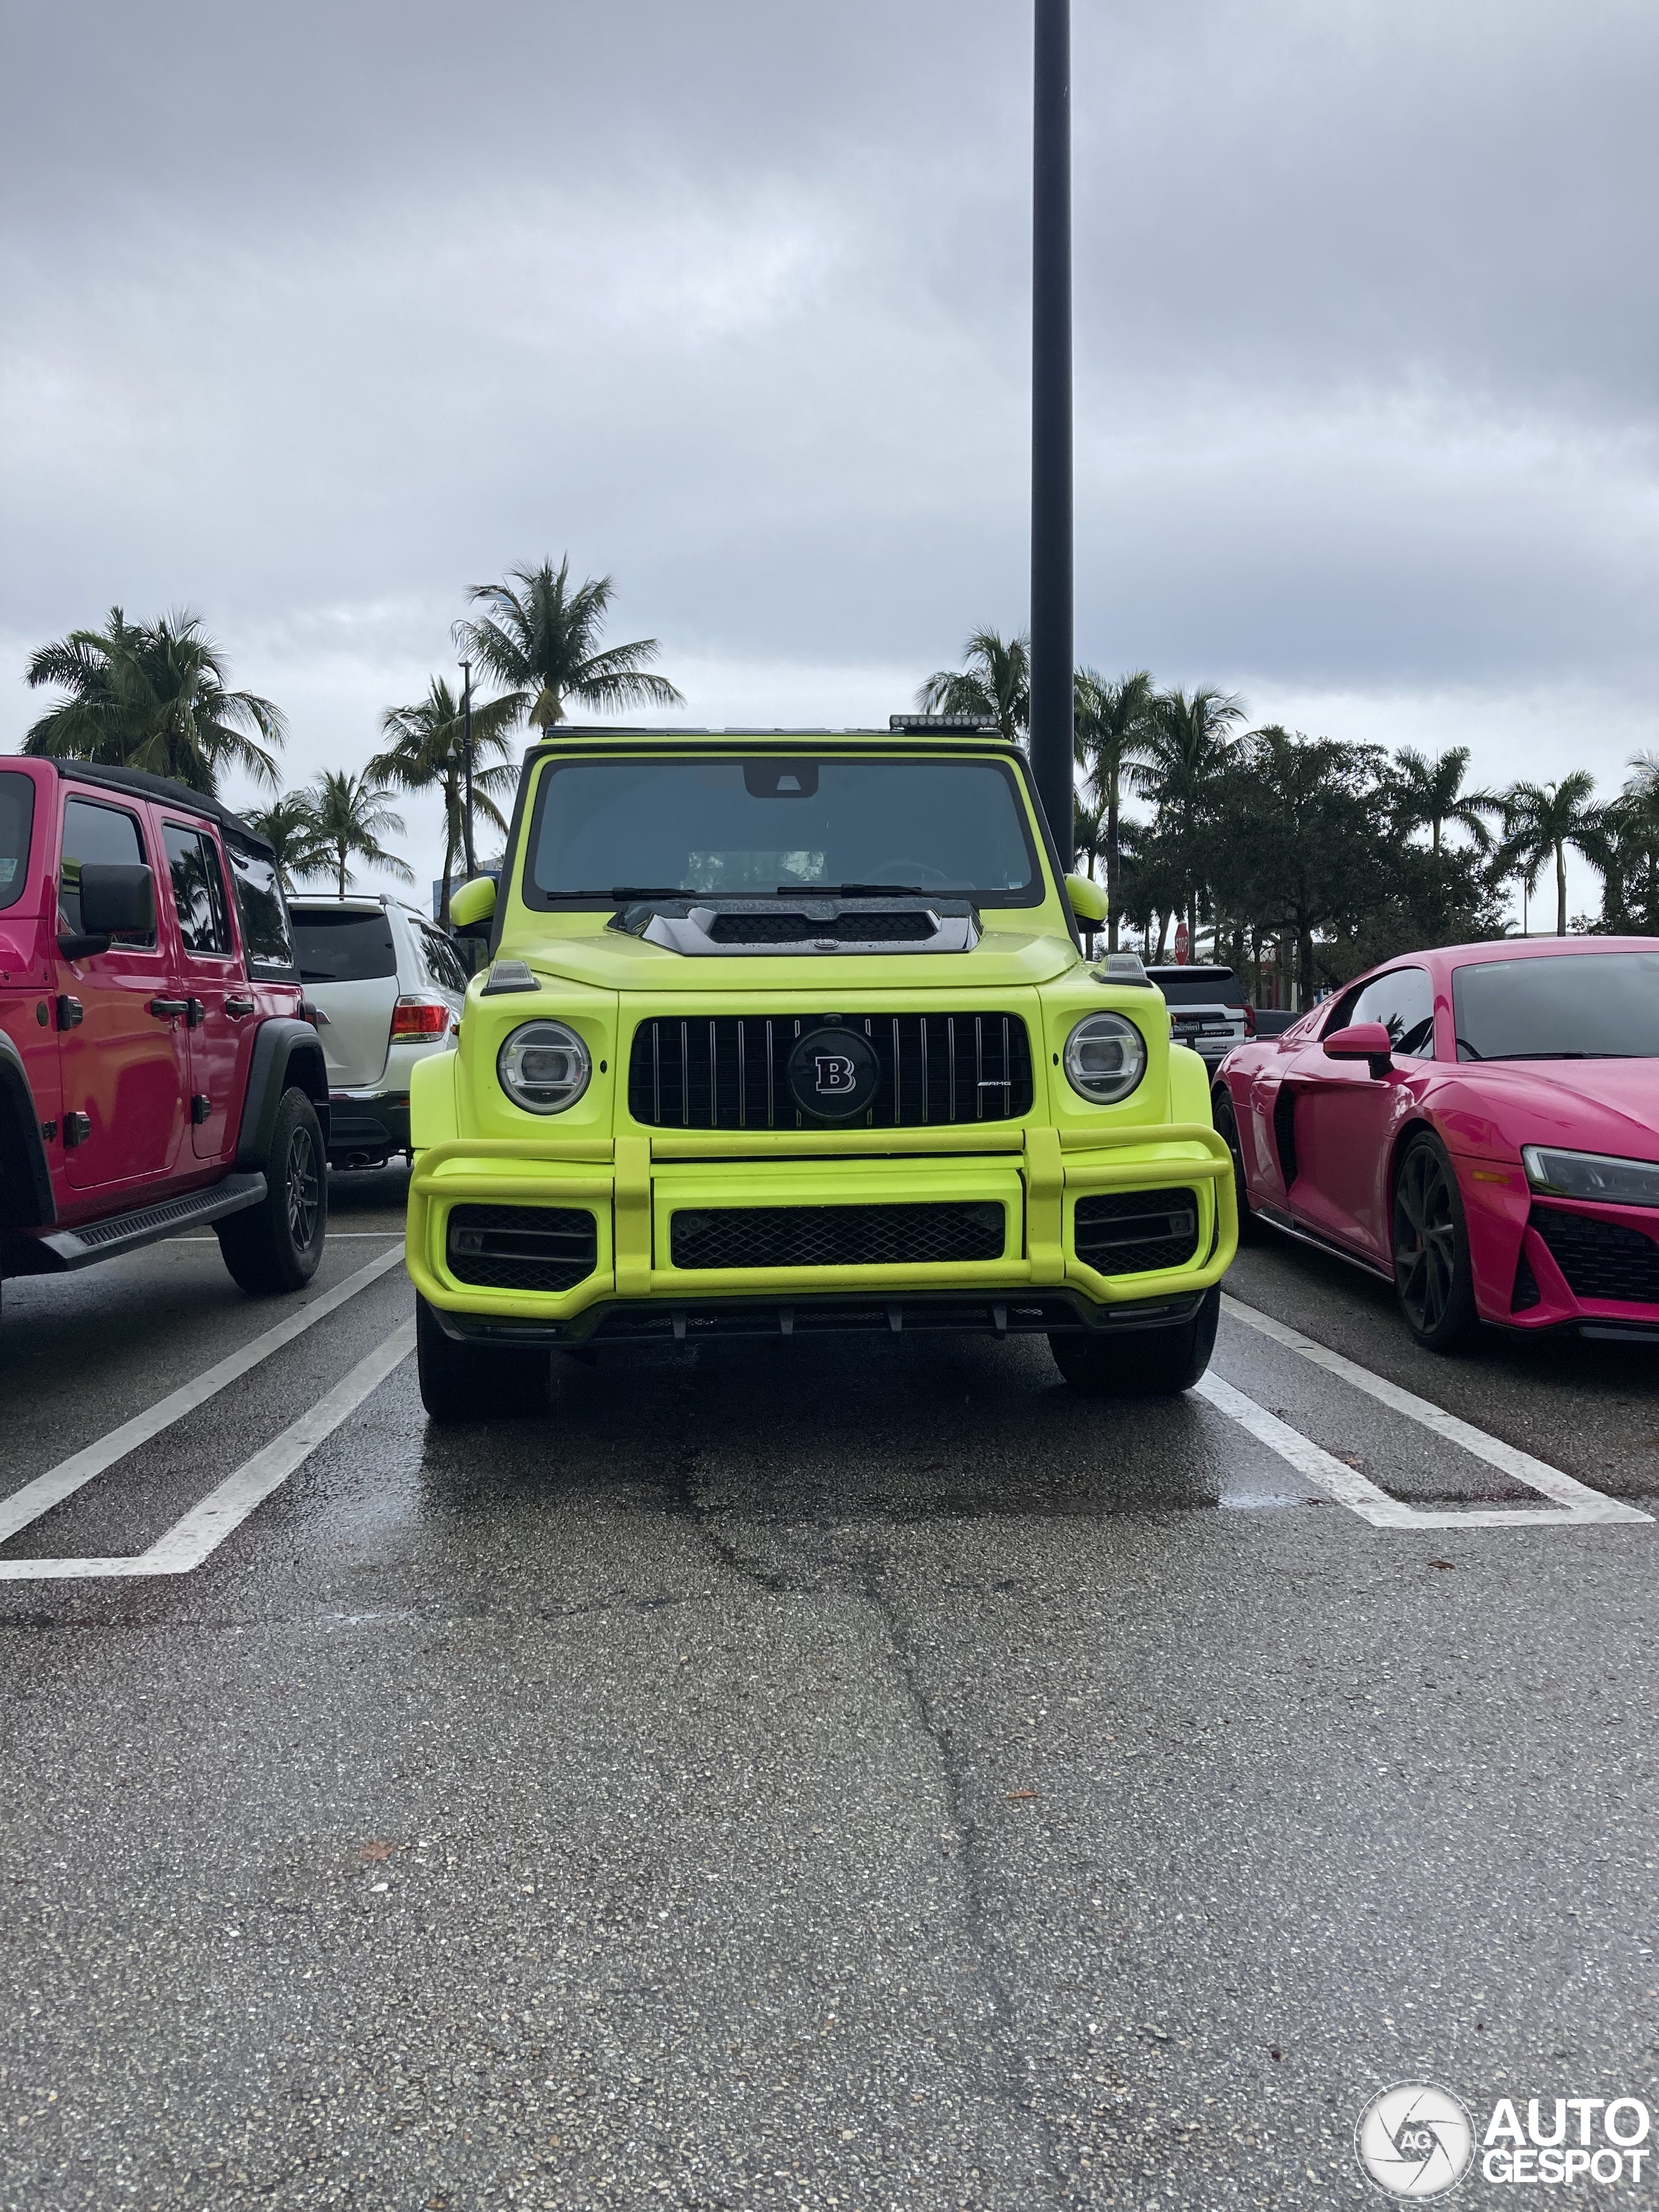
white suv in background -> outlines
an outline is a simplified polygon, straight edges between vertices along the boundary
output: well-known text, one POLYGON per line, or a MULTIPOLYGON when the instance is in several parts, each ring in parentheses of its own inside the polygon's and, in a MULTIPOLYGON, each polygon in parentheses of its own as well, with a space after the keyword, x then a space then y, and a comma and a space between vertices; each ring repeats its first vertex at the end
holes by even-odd
POLYGON ((379 1168, 395 1152, 409 1151, 410 1070, 425 1054, 453 1048, 468 977, 452 942, 416 908, 390 896, 318 897, 296 895, 289 902, 301 979, 325 1054, 330 1087, 329 1163, 335 1168, 379 1168))

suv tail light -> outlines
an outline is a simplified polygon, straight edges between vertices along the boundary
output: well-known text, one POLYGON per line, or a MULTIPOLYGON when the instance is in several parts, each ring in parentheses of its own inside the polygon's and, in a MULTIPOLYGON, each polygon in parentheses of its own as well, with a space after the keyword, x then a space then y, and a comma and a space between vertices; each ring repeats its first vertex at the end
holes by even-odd
POLYGON ((456 1020, 447 1003, 441 1000, 404 995, 397 1000, 392 1013, 391 1034, 392 1040, 441 1037, 447 1033, 456 1020))
POLYGON ((1256 1012, 1253 1005, 1247 1003, 1243 1008, 1246 1038, 1253 1037, 1256 1032, 1256 1012))

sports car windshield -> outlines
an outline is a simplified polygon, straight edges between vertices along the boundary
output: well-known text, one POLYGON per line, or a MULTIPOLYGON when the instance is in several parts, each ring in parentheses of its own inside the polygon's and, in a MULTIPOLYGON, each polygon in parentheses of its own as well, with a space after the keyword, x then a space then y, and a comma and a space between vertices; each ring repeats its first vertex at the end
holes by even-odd
POLYGON ((877 895, 888 890, 975 897, 995 905, 1037 903, 1043 894, 1018 789, 1008 768, 993 761, 787 758, 739 761, 631 758, 556 764, 542 779, 524 885, 531 903, 546 906, 562 900, 612 901, 656 895, 877 895))
POLYGON ((1467 965, 1454 971, 1453 983, 1458 1057, 1462 1060, 1659 1057, 1659 952, 1559 955, 1467 965))

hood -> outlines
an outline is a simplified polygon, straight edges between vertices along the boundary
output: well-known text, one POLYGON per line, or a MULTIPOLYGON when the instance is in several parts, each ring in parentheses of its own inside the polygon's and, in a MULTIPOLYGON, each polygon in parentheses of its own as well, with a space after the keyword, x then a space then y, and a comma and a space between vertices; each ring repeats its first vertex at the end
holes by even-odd
POLYGON ((703 953, 693 957, 641 936, 603 928, 544 939, 539 945, 503 941, 501 955, 524 959, 536 974, 623 993, 752 994, 757 1000, 830 988, 843 994, 1026 988, 1048 981, 1081 963, 1072 943, 1048 931, 1024 932, 987 929, 972 945, 958 951, 843 951, 757 958, 750 953, 703 953))
POLYGON ((1525 1144, 1555 1144, 1567 1149, 1659 1160, 1659 1060, 1632 1059, 1464 1064, 1443 1097, 1442 1117, 1462 1147, 1479 1152, 1515 1154, 1525 1144))

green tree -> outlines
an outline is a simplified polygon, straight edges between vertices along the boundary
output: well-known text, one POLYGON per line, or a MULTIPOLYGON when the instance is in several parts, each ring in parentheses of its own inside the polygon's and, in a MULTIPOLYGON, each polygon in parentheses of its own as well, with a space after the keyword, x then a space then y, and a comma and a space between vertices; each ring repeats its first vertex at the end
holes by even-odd
POLYGON ((1213 687, 1200 687, 1188 693, 1178 686, 1152 698, 1139 757, 1126 768, 1128 787, 1155 803, 1160 829, 1170 841, 1182 881, 1181 911, 1186 913, 1194 957, 1203 885, 1203 854, 1200 834, 1213 812, 1234 740, 1233 731, 1245 712, 1242 701, 1213 687))
POLYGON ((1601 811, 1592 804, 1595 780, 1588 770, 1577 769, 1554 782, 1516 781, 1501 794, 1503 837, 1495 866, 1502 876, 1518 874, 1529 891, 1545 864, 1553 861, 1557 890, 1557 935, 1567 934, 1566 850, 1572 848, 1601 872, 1603 850, 1601 811))
POLYGON ((1395 815, 1401 833, 1407 836, 1417 828, 1426 827, 1431 831, 1431 850, 1437 857, 1441 854, 1443 829, 1452 823, 1465 829, 1476 849, 1485 854, 1492 848, 1494 840, 1485 817, 1500 811, 1500 803, 1492 793, 1465 790, 1464 782, 1471 752, 1468 747, 1459 746, 1445 750, 1431 760, 1411 747, 1398 749, 1393 776, 1395 815))
MULTIPOLYGON (((1127 771, 1146 757, 1155 694, 1150 672, 1141 670, 1109 683, 1091 668, 1079 667, 1074 679, 1074 741, 1077 763, 1083 769, 1103 822, 1100 839, 1105 851, 1109 947, 1117 948, 1121 853, 1121 804, 1127 771)), ((1091 859, 1096 841, 1090 841, 1091 859)))
POLYGON ((1018 743, 1029 726, 1030 702, 1029 637, 1023 633, 1006 641, 993 629, 980 629, 969 636, 963 647, 963 670, 935 672, 918 689, 915 703, 921 713, 971 716, 996 722, 1007 742, 1018 743))
MULTIPOLYGON (((446 841, 439 920, 447 927, 451 884, 459 854, 464 850, 465 709, 443 679, 434 678, 423 701, 385 711, 380 729, 388 746, 368 763, 365 775, 375 782, 414 792, 437 791, 444 806, 446 841)), ((507 823, 492 794, 512 788, 517 772, 511 763, 508 732, 520 714, 516 700, 508 697, 472 706, 474 812, 505 836, 507 823)))
POLYGON ((278 781, 273 750, 286 742, 286 720, 271 701, 229 688, 226 658, 192 612, 177 611, 152 624, 128 623, 120 607, 112 607, 102 631, 79 629, 36 651, 27 665, 26 680, 32 688, 52 685, 68 695, 32 726, 21 750, 35 756, 82 758, 167 776, 205 793, 216 793, 220 773, 232 768, 274 789, 278 781))
POLYGON ((611 577, 591 578, 572 589, 568 554, 556 571, 550 562, 513 569, 502 583, 474 585, 467 596, 489 611, 477 620, 458 623, 453 633, 463 653, 507 689, 515 720, 525 718, 537 729, 549 729, 564 719, 567 699, 602 713, 639 703, 665 708, 685 703, 673 684, 649 670, 660 651, 655 638, 603 648, 599 642, 614 592, 611 577))
POLYGON ((326 857, 325 865, 337 875, 338 896, 344 898, 352 858, 358 858, 400 879, 413 882, 412 872, 404 862, 380 842, 382 832, 402 833, 404 822, 386 803, 391 795, 368 770, 356 776, 346 771, 325 771, 309 794, 318 840, 326 857))
POLYGON ((1596 864, 1603 875, 1602 928, 1619 933, 1659 934, 1659 757, 1648 751, 1630 757, 1632 774, 1620 793, 1602 810, 1596 864))
POLYGON ((327 872, 331 865, 330 850, 322 839, 316 817, 313 795, 301 789, 283 793, 264 809, 245 810, 245 819, 270 843, 284 891, 291 893, 301 882, 327 872))

